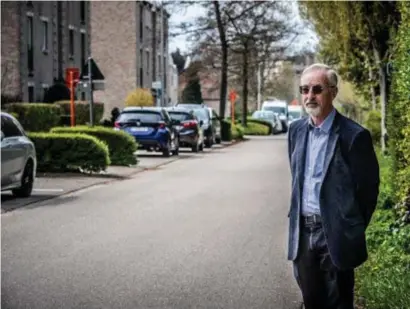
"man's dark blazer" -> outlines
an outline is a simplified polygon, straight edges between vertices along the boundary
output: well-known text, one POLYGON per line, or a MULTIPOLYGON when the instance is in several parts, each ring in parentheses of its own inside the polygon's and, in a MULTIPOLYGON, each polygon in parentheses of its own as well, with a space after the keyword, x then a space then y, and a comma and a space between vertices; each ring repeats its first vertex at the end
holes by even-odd
MULTIPOLYGON (((336 112, 335 118, 329 134, 323 171, 323 180, 320 190, 320 210, 327 243, 331 258, 335 266, 342 270, 354 268, 366 261, 367 255, 365 232, 376 206, 379 190, 379 167, 369 131, 353 121, 336 112)), ((288 260, 297 260, 299 243, 302 194, 304 179, 305 159, 309 128, 308 116, 292 123, 289 129, 288 138, 288 149, 292 178, 292 185, 291 202, 289 214, 289 227, 288 260)))

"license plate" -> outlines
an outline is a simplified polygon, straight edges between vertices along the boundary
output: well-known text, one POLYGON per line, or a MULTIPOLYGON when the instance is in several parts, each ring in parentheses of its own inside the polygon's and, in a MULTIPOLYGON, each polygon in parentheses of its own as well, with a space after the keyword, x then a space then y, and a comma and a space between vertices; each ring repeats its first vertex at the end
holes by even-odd
POLYGON ((130 131, 133 132, 144 132, 148 131, 148 128, 146 127, 134 127, 130 128, 130 131))

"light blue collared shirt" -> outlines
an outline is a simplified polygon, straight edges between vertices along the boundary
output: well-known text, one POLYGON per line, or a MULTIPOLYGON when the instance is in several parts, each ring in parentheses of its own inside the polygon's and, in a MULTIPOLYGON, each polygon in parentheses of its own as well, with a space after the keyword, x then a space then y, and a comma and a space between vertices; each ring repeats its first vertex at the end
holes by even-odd
POLYGON ((316 127, 309 118, 309 131, 306 149, 306 154, 303 189, 302 200, 302 209, 301 211, 303 216, 315 214, 320 215, 319 193, 323 177, 324 163, 329 134, 337 111, 333 109, 320 126, 316 127))

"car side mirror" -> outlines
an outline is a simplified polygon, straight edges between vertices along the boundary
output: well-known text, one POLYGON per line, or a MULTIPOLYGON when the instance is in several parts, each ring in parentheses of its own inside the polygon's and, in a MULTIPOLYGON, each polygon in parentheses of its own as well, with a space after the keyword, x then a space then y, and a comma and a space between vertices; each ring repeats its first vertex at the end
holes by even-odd
POLYGON ((204 125, 203 124, 203 120, 200 120, 199 123, 200 126, 204 125))

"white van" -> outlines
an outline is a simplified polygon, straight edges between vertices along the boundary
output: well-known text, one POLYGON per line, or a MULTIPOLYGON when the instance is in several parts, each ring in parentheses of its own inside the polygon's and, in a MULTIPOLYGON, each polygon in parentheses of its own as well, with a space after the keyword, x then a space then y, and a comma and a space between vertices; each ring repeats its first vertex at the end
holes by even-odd
POLYGON ((272 111, 277 114, 282 124, 283 131, 281 132, 287 132, 288 126, 288 105, 286 101, 278 100, 267 100, 269 101, 264 101, 262 105, 262 111, 272 111))

